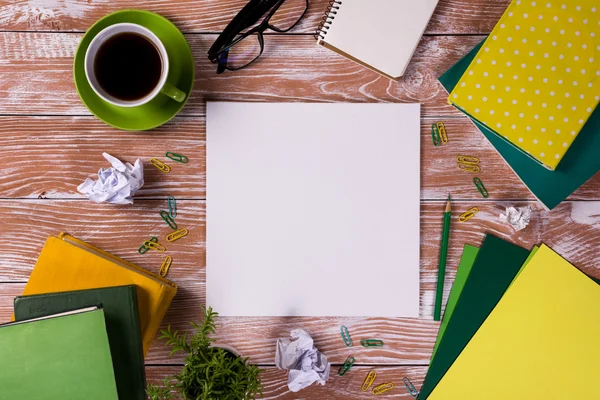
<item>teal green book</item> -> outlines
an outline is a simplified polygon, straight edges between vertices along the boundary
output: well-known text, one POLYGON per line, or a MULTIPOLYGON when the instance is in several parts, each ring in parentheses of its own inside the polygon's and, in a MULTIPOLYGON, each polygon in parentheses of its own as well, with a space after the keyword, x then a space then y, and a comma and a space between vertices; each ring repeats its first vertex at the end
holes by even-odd
MULTIPOLYGON (((548 170, 517 148, 485 126, 472 119, 476 126, 491 143, 537 199, 549 210, 553 209, 600 170, 600 107, 597 107, 584 126, 555 171, 548 170)), ((447 91, 451 92, 458 83, 460 79, 483 44, 483 41, 438 79, 447 91)))
POLYGON ((14 302, 15 320, 21 321, 92 306, 102 306, 104 313, 108 338, 118 393, 120 399, 136 400, 145 400, 145 372, 141 334, 135 285, 128 285, 95 289, 43 294, 17 297, 14 302))
POLYGON ((55 400, 79 399, 92 400, 118 400, 117 392, 103 310, 95 307, 40 318, 0 325, 0 359, 2 363, 0 370, 0 399, 55 400))

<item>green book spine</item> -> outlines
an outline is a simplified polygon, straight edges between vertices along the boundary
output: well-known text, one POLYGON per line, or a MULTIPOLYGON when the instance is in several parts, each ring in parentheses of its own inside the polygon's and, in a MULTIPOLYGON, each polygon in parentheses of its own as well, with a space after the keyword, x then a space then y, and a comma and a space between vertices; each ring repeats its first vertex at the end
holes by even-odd
POLYGON ((16 297, 14 304, 16 321, 20 321, 54 314, 92 306, 102 306, 106 320, 106 328, 111 351, 117 388, 120 399, 136 400, 145 400, 145 374, 143 352, 135 286, 131 285, 94 289, 16 297))
POLYGON ((77 399, 94 400, 118 400, 114 374, 104 318, 104 312, 100 309, 93 309, 68 315, 51 317, 41 320, 12 323, 0 326, 0 358, 2 365, 0 372, 0 399, 21 400, 73 400, 77 399))

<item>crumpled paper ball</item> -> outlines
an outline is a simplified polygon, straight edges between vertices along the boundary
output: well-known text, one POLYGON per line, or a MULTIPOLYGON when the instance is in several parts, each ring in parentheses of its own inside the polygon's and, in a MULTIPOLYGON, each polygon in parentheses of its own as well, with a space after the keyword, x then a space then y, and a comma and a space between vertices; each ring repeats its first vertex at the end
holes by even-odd
POLYGON ((278 368, 284 370, 289 370, 288 379, 288 386, 291 392, 296 392, 308 386, 315 382, 319 384, 324 385, 329 376, 330 368, 331 365, 323 354, 316 349, 312 338, 304 329, 295 329, 290 332, 290 339, 278 339, 277 344, 275 363, 278 368))
POLYGON ((498 215, 501 222, 507 223, 513 227, 517 231, 524 229, 530 222, 531 217, 533 212, 533 210, 530 206, 517 208, 512 206, 510 207, 506 207, 506 211, 505 214, 498 215))
POLYGON ((88 178, 76 189, 81 193, 85 195, 89 200, 99 203, 105 202, 115 204, 133 204, 133 196, 144 184, 144 177, 143 164, 140 159, 136 160, 134 165, 122 162, 118 159, 106 153, 102 153, 103 157, 111 163, 112 167, 108 168, 101 168, 98 172, 98 178, 95 182, 93 179, 88 178))

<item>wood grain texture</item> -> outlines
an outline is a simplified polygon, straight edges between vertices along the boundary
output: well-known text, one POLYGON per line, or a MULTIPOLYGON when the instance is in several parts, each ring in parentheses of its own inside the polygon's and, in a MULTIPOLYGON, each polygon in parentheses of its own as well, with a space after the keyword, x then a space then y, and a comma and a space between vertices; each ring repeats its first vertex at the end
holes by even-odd
MULTIPOLYGON (((0 159, 11 160, 9 171, 0 175, 0 198, 30 198, 81 199, 86 198, 77 192, 77 186, 109 163, 101 156, 104 151, 131 163, 140 157, 145 163, 145 185, 136 195, 136 199, 164 197, 170 195, 187 199, 205 199, 206 168, 205 159, 205 115, 198 117, 178 117, 167 124, 146 134, 120 131, 110 127, 93 117, 0 117, 0 136, 3 144, 0 148, 0 159), (151 156, 163 159, 172 167, 172 173, 162 173, 148 163, 151 156), (188 155, 190 162, 184 165, 164 158, 165 151, 172 151, 188 155), (60 168, 47 168, 58 163, 60 168)), ((422 165, 428 166, 421 171, 422 184, 421 199, 444 199, 449 192, 458 199, 481 199, 472 182, 472 174, 457 170, 455 156, 467 153, 481 158, 482 172, 478 175, 487 186, 492 200, 511 199, 534 200, 532 195, 488 142, 467 118, 447 119, 446 124, 450 139, 448 145, 437 147, 432 145, 430 125, 437 119, 423 118, 421 130, 422 165)), ((600 173, 572 195, 570 199, 595 200, 600 192, 600 173)))
MULTIPOLYGON (((196 65, 195 89, 181 115, 204 115, 206 100, 250 101, 356 102, 418 102, 423 104, 423 116, 462 116, 447 101, 447 93, 436 79, 483 39, 477 36, 439 36, 423 38, 417 49, 404 77, 398 82, 391 81, 320 46, 309 36, 269 36, 265 38, 265 52, 255 64, 243 70, 216 75, 214 66, 205 55, 216 35, 191 35, 186 36, 192 50, 196 65)), ((77 95, 72 76, 72 61, 82 35, 78 33, 54 33, 0 32, 0 114, 13 114, 86 115, 90 114, 77 95)))
MULTIPOLYGON (((349 318, 223 318, 220 322, 219 340, 234 346, 256 363, 267 364, 273 361, 276 338, 286 336, 291 328, 302 327, 314 333, 317 346, 327 353, 333 362, 342 362, 347 356, 339 334, 339 325, 346 324, 355 338, 378 337, 385 341, 386 348, 364 350, 370 364, 427 364, 439 325, 432 321, 432 316, 441 228, 441 214, 444 204, 440 202, 423 202, 421 214, 421 310, 419 319, 349 318)), ((47 236, 65 230, 104 249, 157 272, 162 255, 155 254, 139 255, 136 249, 149 232, 164 234, 169 231, 156 212, 165 203, 160 201, 141 201, 128 208, 93 205, 87 202, 38 200, 18 202, 2 212, 7 228, 0 233, 0 280, 18 282, 0 284, 0 322, 10 318, 12 298, 19 293, 47 236)), ((445 290, 447 296, 454 278, 463 243, 478 245, 487 231, 527 248, 543 242, 550 246, 585 272, 596 277, 600 277, 597 261, 600 257, 600 249, 596 245, 600 236, 600 202, 566 202, 551 212, 544 212, 538 205, 530 227, 515 234, 510 227, 497 222, 497 217, 503 210, 504 202, 478 202, 480 212, 467 223, 456 223, 457 215, 474 204, 470 202, 455 202, 445 290)), ((182 201, 179 208, 181 215, 176 219, 191 230, 191 235, 167 248, 175 261, 168 277, 180 285, 180 289, 162 325, 170 324, 180 330, 189 329, 188 322, 200 318, 200 305, 205 303, 204 208, 202 201, 182 201)), ((147 360, 151 363, 171 363, 182 359, 169 359, 167 348, 155 341, 147 360)))
MULTIPOLYGON (((159 215, 159 211, 165 208, 166 200, 141 200, 130 206, 119 206, 81 201, 32 199, 18 202, 7 200, 0 201, 5 227, 0 233, 0 282, 25 282, 47 237, 65 231, 119 256, 152 270, 157 270, 162 259, 160 254, 150 252, 142 256, 136 251, 145 238, 154 235, 162 239, 170 230, 159 215)), ((495 233, 525 247, 530 247, 543 241, 558 251, 566 258, 585 271, 592 273, 597 266, 596 261, 600 256, 600 248, 592 245, 600 233, 600 216, 597 201, 579 202, 565 202, 551 212, 544 211, 537 203, 521 203, 531 205, 535 211, 531 224, 523 231, 513 232, 512 228, 499 222, 498 216, 510 202, 498 201, 475 202, 481 212, 465 224, 454 221, 449 252, 449 264, 456 265, 464 243, 479 243, 485 232, 495 233)), ((174 265, 169 276, 174 280, 190 280, 204 283, 203 269, 205 265, 205 201, 180 200, 178 204, 178 215, 176 220, 179 225, 190 229, 190 235, 169 245, 173 249, 174 265)), ((422 290, 431 290, 436 280, 427 273, 436 271, 443 205, 443 201, 423 201, 421 208, 421 244, 422 290)), ((453 214, 454 218, 473 205, 473 201, 453 201, 453 214)))
MULTIPOLYGON (((407 375, 419 389, 425 375, 439 325, 432 318, 444 200, 447 193, 453 194, 453 215, 445 290, 447 299, 464 243, 479 245, 485 233, 492 233, 526 248, 544 242, 589 275, 600 278, 600 173, 551 212, 544 211, 472 124, 446 102, 447 94, 436 79, 489 33, 511 0, 441 0, 404 78, 395 83, 316 45, 312 35, 329 0, 311 0, 309 12, 292 35, 267 35, 264 56, 249 69, 217 76, 205 55, 211 43, 247 0, 145 0, 141 3, 130 0, 0 0, 0 158, 5 162, 0 176, 0 214, 4 223, 0 235, 0 322, 9 321, 13 300, 23 289, 46 237, 65 231, 157 273, 164 255, 152 251, 141 256, 136 250, 149 235, 163 236, 171 231, 157 213, 166 207, 166 195, 178 197, 178 224, 191 230, 189 236, 166 246, 174 261, 168 277, 179 284, 179 290, 161 326, 189 331, 189 322, 200 318, 206 291, 205 189, 206 171, 205 118, 207 100, 317 102, 422 102, 420 319, 395 318, 295 317, 261 318, 219 318, 217 341, 232 345, 262 367, 266 399, 366 399, 360 387, 368 371, 375 366, 379 376, 377 382, 393 381, 397 388, 377 398, 411 399, 400 380, 407 375), (140 8, 157 12, 174 21, 185 34, 193 52, 196 66, 195 90, 180 117, 151 132, 120 132, 94 119, 78 97, 72 80, 72 61, 83 32, 102 15, 124 8, 140 8), (127 161, 163 156, 165 151, 178 151, 190 157, 189 165, 170 163, 174 171, 165 175, 147 165, 146 183, 133 206, 97 205, 81 198, 75 187, 107 164, 101 156, 103 150, 127 161), (286 372, 274 368, 275 341, 299 326, 311 332, 317 346, 334 364, 327 386, 313 386, 297 394, 288 391, 286 372), (478 174, 490 192, 490 199, 481 199, 472 184, 472 175, 456 170, 455 156, 466 151, 482 159, 482 173, 478 174), (519 233, 498 222, 498 215, 512 204, 533 206, 535 214, 529 227, 519 233), (340 324, 347 325, 355 342, 367 337, 379 337, 387 343, 383 349, 345 348, 338 332, 340 324), (450 144, 436 149, 431 143, 429 124, 441 119, 446 123, 450 144), (357 359, 357 366, 344 377, 337 376, 337 368, 351 354, 357 359), (457 215, 475 205, 481 211, 467 223, 458 223, 457 215)), ((149 383, 180 370, 182 356, 169 357, 163 342, 156 339, 146 360, 149 383)))
MULTIPOLYGON (((359 359, 356 355, 357 363, 348 373, 341 377, 337 375, 338 365, 332 366, 330 378, 324 386, 315 384, 297 393, 290 392, 287 386, 287 371, 281 371, 274 367, 263 367, 261 377, 264 388, 264 399, 276 399, 280 400, 307 399, 332 400, 336 399, 355 400, 367 398, 413 400, 402 383, 402 378, 408 377, 417 389, 421 387, 427 368, 410 366, 390 367, 377 366, 373 368, 369 366, 360 366, 359 359), (381 395, 375 396, 370 392, 362 392, 361 387, 365 377, 372 368, 378 373, 374 385, 391 382, 396 386, 391 390, 381 395)), ((148 383, 158 383, 166 376, 176 374, 181 367, 173 366, 166 367, 160 366, 148 366, 146 370, 148 383)))
MULTIPOLYGON (((102 0, 84 2, 77 0, 48 1, 44 0, 1 0, 0 5, 0 30, 21 31, 85 31, 98 19, 107 14, 122 9, 140 8, 158 13, 173 21, 184 33, 220 32, 242 8, 248 2, 245 0, 209 0, 201 1, 185 0, 177 2, 162 0, 149 0, 142 3, 131 0, 108 1, 102 0)), ((473 34, 484 34, 489 33, 508 5, 509 0, 441 0, 426 31, 427 34, 448 34, 452 33, 473 34)), ((292 32, 297 33, 313 34, 326 10, 329 0, 310 0, 309 10, 304 18, 292 32)), ((295 6, 293 11, 289 11, 288 16, 297 12, 295 6)), ((288 2, 298 2, 303 0, 288 0, 288 2)))
POLYGON ((190 232, 186 237, 171 243, 166 242, 165 235, 172 231, 161 218, 160 211, 167 208, 166 197, 164 200, 148 201, 139 201, 132 206, 104 204, 96 204, 86 201, 52 201, 40 199, 17 202, 2 200, 0 206, 5 223, 14 225, 14 229, 3 229, 0 236, 5 245, 0 245, 0 281, 26 281, 48 236, 66 232, 152 271, 158 272, 162 261, 167 253, 174 258, 169 277, 182 284, 204 282, 203 274, 205 233, 204 224, 204 202, 179 200, 176 220, 178 227, 187 228, 190 232), (149 251, 142 256, 137 250, 144 241, 155 235, 167 247, 168 253, 149 251))
POLYGON ((205 198, 205 118, 177 118, 166 125, 145 134, 119 131, 91 117, 0 117, 0 138, 2 142, 0 149, 0 159, 10 160, 10 169, 0 176, 0 198, 63 198, 86 199, 76 189, 87 177, 97 179, 98 169, 111 167, 101 154, 106 152, 126 162, 134 163, 138 157, 144 162, 145 184, 136 194, 136 198, 165 198, 170 195, 180 198, 205 198), (163 173, 148 163, 152 157, 165 161, 171 168, 171 173, 163 173), (165 158, 167 151, 185 155, 190 159, 186 165, 165 158))

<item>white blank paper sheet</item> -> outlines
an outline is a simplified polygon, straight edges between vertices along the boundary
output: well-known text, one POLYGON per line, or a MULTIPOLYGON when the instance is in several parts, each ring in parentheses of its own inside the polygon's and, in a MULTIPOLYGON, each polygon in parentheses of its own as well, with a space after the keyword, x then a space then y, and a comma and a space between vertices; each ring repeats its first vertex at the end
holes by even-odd
POLYGON ((353 316, 418 317, 419 308, 420 180, 420 109, 418 104, 354 104, 242 103, 207 102, 207 303, 224 316, 353 316))

